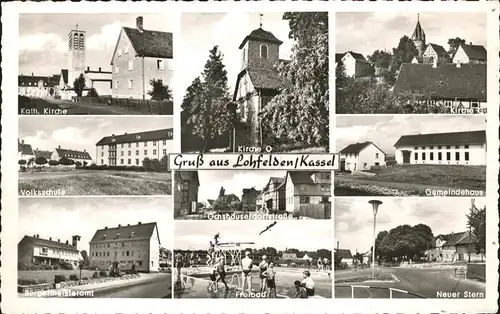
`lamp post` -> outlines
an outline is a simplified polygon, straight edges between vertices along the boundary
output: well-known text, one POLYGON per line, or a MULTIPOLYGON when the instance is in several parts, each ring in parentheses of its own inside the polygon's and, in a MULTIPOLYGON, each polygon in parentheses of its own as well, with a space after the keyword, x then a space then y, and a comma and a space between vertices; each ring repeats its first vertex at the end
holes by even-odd
POLYGON ((378 207, 382 204, 382 202, 378 200, 370 200, 368 203, 372 205, 373 215, 374 216, 373 223, 373 240, 372 259, 372 277, 375 277, 375 252, 376 232, 376 216, 378 211, 378 207))

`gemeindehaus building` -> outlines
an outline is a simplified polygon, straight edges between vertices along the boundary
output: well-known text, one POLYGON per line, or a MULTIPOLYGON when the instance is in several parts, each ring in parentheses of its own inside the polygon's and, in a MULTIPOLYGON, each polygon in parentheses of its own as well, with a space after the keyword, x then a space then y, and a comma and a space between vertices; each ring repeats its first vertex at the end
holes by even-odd
POLYGON ((104 137, 96 143, 96 165, 121 166, 143 166, 143 162, 145 158, 160 160, 169 153, 173 152, 173 128, 156 130, 135 133, 126 133, 118 135, 113 134, 109 136, 104 137))
POLYGON ((122 269, 131 269, 135 263, 135 270, 145 272, 155 272, 159 271, 160 254, 160 240, 156 222, 148 223, 143 223, 139 222, 135 225, 119 225, 115 227, 108 228, 107 226, 102 229, 97 230, 89 243, 89 255, 91 267, 95 267, 102 270, 110 269, 114 262, 118 262, 122 269))

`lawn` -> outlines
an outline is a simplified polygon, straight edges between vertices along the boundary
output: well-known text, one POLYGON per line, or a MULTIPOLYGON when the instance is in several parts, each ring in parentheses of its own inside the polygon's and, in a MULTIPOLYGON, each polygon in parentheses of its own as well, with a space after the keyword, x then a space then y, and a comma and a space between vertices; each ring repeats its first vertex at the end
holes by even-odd
POLYGON ((170 173, 137 172, 117 171, 107 171, 75 170, 77 171, 56 173, 55 172, 45 173, 19 173, 19 193, 24 190, 64 190, 66 195, 171 195, 172 190, 170 173))
POLYGON ((354 195, 348 191, 355 192, 362 191, 369 195, 425 195, 425 189, 457 189, 480 190, 485 191, 486 187, 486 166, 438 165, 399 165, 394 167, 380 167, 371 171, 376 176, 363 176, 336 174, 335 179, 335 195, 354 195))
POLYGON ((23 114, 22 110, 25 109, 34 109, 38 110, 39 113, 42 114, 44 109, 59 109, 59 106, 55 104, 46 101, 42 99, 36 98, 32 99, 28 97, 18 95, 18 114, 23 114))
MULTIPOLYGON (((52 283, 55 275, 62 275, 66 276, 66 279, 69 279, 69 276, 75 274, 80 279, 80 270, 38 270, 36 271, 18 271, 18 279, 31 280, 35 279, 39 282, 43 282, 52 283)), ((94 271, 90 270, 82 270, 81 273, 82 278, 92 278, 94 271)))

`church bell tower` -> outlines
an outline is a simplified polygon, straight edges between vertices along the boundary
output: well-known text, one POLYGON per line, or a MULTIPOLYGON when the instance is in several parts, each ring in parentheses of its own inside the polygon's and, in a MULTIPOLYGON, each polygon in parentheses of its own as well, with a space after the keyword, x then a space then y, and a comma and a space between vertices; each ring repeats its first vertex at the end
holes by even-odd
POLYGON ((422 57, 425 50, 426 44, 426 37, 425 33, 422 28, 419 21, 419 15, 418 13, 417 19, 417 23, 415 29, 411 38, 414 44, 418 51, 418 57, 422 57))
POLYGON ((74 81, 80 74, 84 72, 85 64, 85 35, 86 37, 85 31, 78 30, 78 25, 76 25, 76 28, 69 33, 68 36, 68 84, 72 87, 74 81))

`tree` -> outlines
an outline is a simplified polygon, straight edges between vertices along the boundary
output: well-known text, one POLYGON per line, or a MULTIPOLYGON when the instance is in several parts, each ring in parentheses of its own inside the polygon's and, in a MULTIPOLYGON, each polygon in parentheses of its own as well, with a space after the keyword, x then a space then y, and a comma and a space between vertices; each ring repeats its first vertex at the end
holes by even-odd
POLYGON ((54 90, 55 89, 51 87, 49 90, 50 97, 51 96, 53 96, 55 92, 54 90))
POLYGON ((87 160, 86 162, 85 160, 83 163, 83 166, 87 166, 88 164, 87 160))
POLYGON ((191 107, 191 111, 188 117, 187 124, 192 126, 192 130, 193 134, 200 137, 203 141, 203 148, 200 150, 204 153, 208 150, 211 141, 216 141, 228 132, 231 122, 231 117, 229 112, 226 107, 229 101, 229 90, 227 84, 227 72, 223 63, 223 56, 217 45, 209 51, 209 57, 205 65, 202 75, 201 89, 197 80, 193 81, 192 89, 188 90, 183 103, 184 107, 191 107))
POLYGON ((142 166, 148 171, 150 171, 152 167, 151 158, 150 160, 147 156, 146 159, 145 157, 142 163, 142 166))
POLYGON ((76 167, 81 167, 82 165, 83 164, 79 161, 76 161, 75 163, 76 167))
POLYGON ((64 156, 60 158, 58 162, 61 165, 67 166, 71 165, 71 162, 72 160, 64 156))
POLYGON ((74 80, 73 84, 73 88, 78 97, 82 97, 83 90, 85 89, 85 78, 83 74, 80 74, 79 77, 74 80))
POLYGON ((168 85, 164 85, 162 80, 160 79, 151 79, 149 83, 152 87, 152 91, 148 91, 148 95, 150 95, 152 99, 152 100, 171 101, 172 101, 172 92, 169 87, 168 85))
POLYGON ((99 97, 98 93, 96 89, 92 87, 88 92, 87 95, 87 97, 95 97, 95 98, 99 97))
POLYGON ((329 125, 328 44, 328 14, 324 12, 314 12, 292 13, 288 12, 283 15, 283 20, 288 20, 290 29, 289 36, 294 42, 291 61, 287 63, 281 63, 278 70, 283 78, 289 81, 289 86, 285 88, 266 105, 260 113, 264 128, 276 138, 287 138, 325 147, 329 144, 329 125))
POLYGON ((466 43, 466 40, 459 37, 454 37, 456 38, 450 38, 448 41, 449 48, 448 53, 450 57, 453 57, 455 53, 461 45, 466 43))
POLYGON ((386 51, 382 50, 376 50, 372 53, 373 54, 368 56, 368 59, 373 65, 376 69, 383 69, 388 70, 392 60, 393 56, 393 55, 386 51))
POLYGON ((43 157, 38 157, 35 159, 35 163, 40 166, 42 166, 46 164, 47 164, 47 159, 43 157))
POLYGON ((393 48, 393 58, 392 58, 387 77, 387 83, 390 85, 394 85, 396 78, 396 73, 400 70, 401 64, 406 63, 411 63, 414 57, 418 56, 418 51, 413 42, 408 36, 401 37, 397 48, 393 48))
POLYGON ((476 252, 485 254, 486 244, 486 207, 479 209, 473 204, 470 209, 469 214, 467 214, 468 225, 470 226, 472 235, 475 239, 476 252))
POLYGON ((168 159, 167 155, 165 155, 161 158, 160 163, 160 171, 168 171, 168 159))

